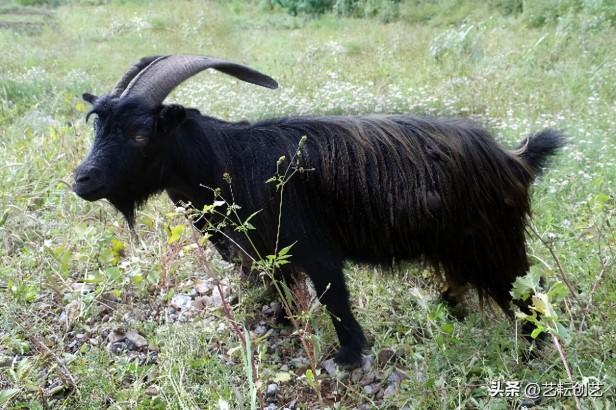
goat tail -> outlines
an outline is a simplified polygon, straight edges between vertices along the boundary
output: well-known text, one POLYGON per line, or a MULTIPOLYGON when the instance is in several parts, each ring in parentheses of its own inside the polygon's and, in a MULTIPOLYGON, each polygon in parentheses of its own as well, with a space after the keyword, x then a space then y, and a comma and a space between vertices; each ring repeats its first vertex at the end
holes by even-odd
POLYGON ((550 129, 544 129, 536 134, 525 138, 520 144, 512 153, 524 161, 531 171, 534 177, 540 175, 549 162, 550 158, 556 154, 560 148, 566 145, 566 140, 562 133, 556 130, 550 129))

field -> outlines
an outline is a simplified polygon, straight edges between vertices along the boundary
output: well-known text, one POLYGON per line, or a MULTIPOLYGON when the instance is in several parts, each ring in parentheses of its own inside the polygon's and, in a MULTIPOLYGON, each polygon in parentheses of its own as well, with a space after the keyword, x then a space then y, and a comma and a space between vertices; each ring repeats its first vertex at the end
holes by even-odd
POLYGON ((0 3, 0 335, 0 409, 118 409, 371 408, 447 409, 568 408, 613 409, 616 401, 616 95, 616 8, 610 0, 533 2, 405 1, 387 14, 357 18, 331 13, 295 16, 265 1, 108 1, 60 1, 32 7, 0 3), (456 320, 438 299, 440 283, 420 264, 401 265, 393 270, 349 264, 346 273, 356 314, 372 344, 365 370, 350 373, 330 366, 337 340, 327 313, 316 304, 298 303, 298 330, 273 324, 272 292, 258 280, 243 279, 237 269, 221 260, 210 245, 201 253, 182 213, 163 194, 138 211, 135 237, 108 202, 86 203, 70 191, 73 168, 84 158, 91 143, 91 124, 85 124, 86 104, 79 98, 83 92, 106 93, 132 63, 147 54, 205 54, 247 64, 274 77, 282 86, 273 92, 210 71, 185 82, 167 99, 227 120, 253 120, 290 114, 410 113, 472 118, 489 128, 501 144, 512 149, 526 135, 548 126, 565 131, 570 142, 533 187, 533 216, 527 236, 532 272, 514 290, 532 295, 546 343, 526 361, 529 346, 515 334, 524 318, 512 322, 490 305, 469 297, 466 320, 456 320), (549 398, 548 383, 598 390, 576 398, 562 390, 549 398), (525 386, 535 383, 545 389, 538 399, 530 396, 525 386), (510 398, 495 389, 508 383, 510 398), (507 4, 523 4, 524 8, 509 10, 507 4))

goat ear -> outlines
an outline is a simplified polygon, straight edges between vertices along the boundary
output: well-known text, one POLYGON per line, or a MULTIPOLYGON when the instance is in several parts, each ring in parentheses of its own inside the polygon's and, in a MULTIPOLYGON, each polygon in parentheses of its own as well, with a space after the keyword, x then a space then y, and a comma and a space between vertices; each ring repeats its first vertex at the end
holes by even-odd
POLYGON ((184 107, 179 105, 171 104, 173 105, 165 105, 160 111, 158 117, 158 128, 164 133, 168 133, 172 131, 176 128, 183 122, 186 117, 186 112, 184 107))
POLYGON ((82 94, 82 98, 87 102, 93 105, 98 99, 98 97, 90 93, 87 92, 82 94))

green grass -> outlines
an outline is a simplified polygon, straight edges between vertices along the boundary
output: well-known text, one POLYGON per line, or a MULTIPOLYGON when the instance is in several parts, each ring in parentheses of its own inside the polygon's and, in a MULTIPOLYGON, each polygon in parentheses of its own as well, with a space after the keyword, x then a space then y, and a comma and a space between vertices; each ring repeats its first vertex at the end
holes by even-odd
MULTIPOLYGON (((614 261, 616 250, 616 52, 610 2, 587 2, 548 11, 529 1, 522 11, 508 12, 509 1, 480 6, 466 2, 402 2, 398 19, 387 25, 376 19, 292 16, 257 2, 168 2, 114 1, 103 4, 72 1, 52 10, 51 22, 38 33, 0 28, 0 153, 0 401, 7 408, 219 408, 223 400, 233 408, 250 407, 249 390, 238 340, 220 311, 203 311, 187 323, 170 318, 168 306, 174 295, 185 293, 206 276, 187 230, 177 243, 168 244, 168 229, 185 222, 164 196, 151 202, 138 214, 138 240, 132 237, 118 214, 107 203, 85 203, 70 192, 71 172, 88 150, 92 131, 85 123, 81 92, 106 93, 127 67, 142 56, 157 53, 191 53, 211 55, 245 63, 275 77, 282 87, 274 92, 206 72, 182 85, 169 99, 225 119, 255 119, 297 113, 336 113, 410 112, 471 117, 488 126, 503 145, 511 147, 524 136, 547 126, 564 129, 571 142, 533 189, 534 228, 549 243, 578 295, 553 303, 558 319, 567 332, 559 334, 575 382, 593 379, 604 383, 602 398, 582 399, 583 408, 614 409, 616 376, 616 288, 614 261), (120 326, 144 334, 157 359, 108 352, 106 333, 120 326)), ((469 300, 470 318, 458 323, 436 299, 437 282, 418 265, 409 265, 394 275, 372 268, 348 266, 347 274, 358 319, 371 339, 373 352, 389 346, 406 351, 399 364, 411 373, 398 392, 378 405, 383 408, 513 408, 522 399, 490 398, 486 386, 499 379, 543 383, 568 379, 558 353, 551 344, 527 364, 521 359, 524 347, 510 322, 469 300)), ((228 276, 235 296, 235 318, 252 330, 262 317, 261 306, 269 301, 262 287, 250 285, 213 256, 212 265, 228 276)), ((304 354, 296 337, 288 336, 274 349, 269 339, 254 342, 260 392, 288 360, 304 354)), ((532 271, 545 276, 548 286, 562 281, 555 259, 534 234, 527 235, 532 271)), ((343 386, 323 380, 327 405, 348 408, 374 402, 356 385, 343 386)), ((314 409, 318 402, 302 371, 280 386, 280 396, 314 409)), ((311 320, 315 344, 326 357, 337 341, 328 318, 318 309, 311 320)), ((573 398, 544 398, 540 408, 575 408, 573 398)))

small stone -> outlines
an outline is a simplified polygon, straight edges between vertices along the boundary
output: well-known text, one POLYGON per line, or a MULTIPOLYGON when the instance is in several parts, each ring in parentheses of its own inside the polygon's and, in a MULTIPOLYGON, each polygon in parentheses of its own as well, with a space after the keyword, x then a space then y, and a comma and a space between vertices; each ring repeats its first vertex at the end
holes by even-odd
POLYGON ((295 368, 299 368, 306 367, 308 364, 308 360, 304 357, 298 357, 290 359, 290 364, 295 368))
POLYGON ((145 394, 149 396, 157 396, 159 393, 159 387, 155 385, 151 385, 146 389, 145 394))
POLYGON ((255 331, 254 331, 257 336, 261 336, 267 332, 267 327, 263 325, 259 324, 255 329, 255 331))
POLYGON ((109 342, 113 344, 122 340, 125 338, 125 332, 124 330, 120 328, 115 328, 117 329, 113 329, 108 335, 107 338, 109 342))
POLYGON ((337 373, 338 369, 338 367, 336 363, 335 363, 333 359, 329 359, 325 361, 324 361, 322 365, 322 366, 331 377, 335 377, 337 373))
POLYGON ((287 372, 289 370, 289 366, 285 364, 280 367, 280 371, 285 372, 287 372))
POLYGON ((192 302, 192 307, 198 310, 204 310, 208 305, 209 301, 209 297, 205 296, 198 296, 192 302))
POLYGON ((174 308, 179 310, 183 310, 189 307, 192 300, 192 299, 189 295, 185 294, 175 294, 170 302, 170 306, 174 308))
POLYGON ((140 350, 144 347, 148 345, 147 339, 134 331, 130 331, 126 333, 126 339, 129 343, 128 344, 130 350, 140 350))
POLYGON ((373 383, 376 379, 376 375, 374 371, 370 371, 366 373, 365 373, 361 379, 360 382, 361 385, 365 386, 373 383))
POLYGON ((362 370, 366 372, 370 370, 371 370, 373 363, 374 359, 372 355, 362 355, 362 367, 361 365, 362 370))
POLYGON ((363 389, 365 394, 369 395, 373 395, 377 393, 380 389, 380 385, 378 383, 374 383, 374 384, 365 385, 363 389))
POLYGON ((273 309, 268 305, 263 305, 262 309, 262 313, 266 315, 270 315, 274 313, 273 309))
POLYGON ((216 290, 216 292, 215 290, 209 298, 208 296, 208 305, 212 307, 218 308, 223 306, 223 301, 221 297, 219 292, 216 290))
POLYGON ((127 344, 123 341, 118 341, 116 342, 110 343, 108 346, 108 350, 113 353, 117 354, 127 350, 127 344))
POLYGON ((269 405, 264 408, 264 410, 277 410, 278 408, 278 406, 274 403, 270 403, 269 405))
POLYGON ((200 295, 206 295, 210 293, 211 293, 212 288, 205 283, 202 282, 195 285, 194 289, 197 294, 200 295))
POLYGON ((409 379, 409 375, 402 370, 397 368, 395 368, 391 373, 388 378, 388 382, 392 384, 398 384, 402 382, 404 380, 409 379))
POLYGON ((397 387, 395 384, 391 384, 387 386, 388 387, 384 390, 383 397, 384 398, 386 398, 396 393, 397 389, 397 387))
POLYGON ((350 376, 351 380, 353 383, 357 383, 362 379, 363 375, 363 371, 361 368, 357 368, 352 371, 350 376))
POLYGON ((378 356, 378 363, 381 368, 385 367, 389 362, 393 360, 396 355, 396 351, 394 349, 390 348, 386 348, 379 351, 377 358, 378 356))
POLYGON ((271 398, 276 396, 278 390, 278 386, 276 383, 272 383, 267 385, 266 396, 267 397, 271 398))

